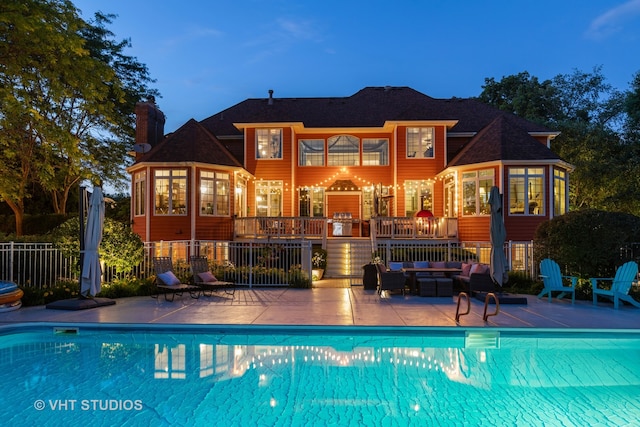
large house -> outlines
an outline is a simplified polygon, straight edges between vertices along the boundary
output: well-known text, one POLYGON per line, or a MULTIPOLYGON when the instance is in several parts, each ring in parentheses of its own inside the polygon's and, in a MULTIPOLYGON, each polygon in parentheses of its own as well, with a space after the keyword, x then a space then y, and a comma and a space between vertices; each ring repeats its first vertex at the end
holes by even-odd
MULTIPOLYGON (((539 223, 567 212, 569 176, 572 166, 550 151, 550 142, 559 133, 472 99, 434 99, 408 87, 367 87, 348 97, 310 98, 278 98, 271 90, 266 98, 248 99, 198 122, 192 119, 167 136, 163 135, 164 116, 152 101, 137 104, 136 161, 128 170, 132 178, 132 227, 145 241, 176 240, 232 240, 240 235, 248 220, 256 221, 251 231, 257 237, 268 228, 291 219, 319 219, 328 225, 322 230, 330 236, 365 236, 395 233, 383 227, 385 223, 409 226, 409 232, 401 235, 417 238, 453 238, 462 241, 489 241, 489 190, 496 185, 503 196, 503 211, 508 240, 530 241, 539 223), (417 226, 416 217, 426 219, 422 230, 417 226), (447 231, 432 231, 443 224, 447 231)), ((291 227, 282 236, 301 233, 291 227)))

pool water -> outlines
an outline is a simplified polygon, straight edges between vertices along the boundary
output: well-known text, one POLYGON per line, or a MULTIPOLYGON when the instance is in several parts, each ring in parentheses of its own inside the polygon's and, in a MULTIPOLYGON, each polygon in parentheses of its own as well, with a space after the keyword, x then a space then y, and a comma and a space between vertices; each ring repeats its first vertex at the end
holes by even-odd
POLYGON ((126 327, 87 325, 57 327, 23 326, 0 329, 0 399, 4 426, 47 425, 147 425, 302 426, 439 426, 554 425, 569 426, 599 425, 604 426, 637 425, 640 415, 640 333, 615 331, 595 332, 580 330, 508 330, 428 328, 214 327, 126 327))

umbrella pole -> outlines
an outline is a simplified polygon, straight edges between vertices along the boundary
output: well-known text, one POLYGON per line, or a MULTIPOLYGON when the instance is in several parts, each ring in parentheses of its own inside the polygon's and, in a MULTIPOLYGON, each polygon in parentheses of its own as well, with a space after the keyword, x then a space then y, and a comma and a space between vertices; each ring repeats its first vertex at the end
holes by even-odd
MULTIPOLYGON (((85 248, 84 237, 85 232, 84 219, 84 201, 86 189, 84 186, 80 186, 79 189, 79 240, 80 246, 79 267, 80 271, 79 280, 79 288, 83 287, 82 286, 82 281, 84 258, 84 252, 85 248)), ((85 297, 87 296, 80 293, 81 297, 85 297)))

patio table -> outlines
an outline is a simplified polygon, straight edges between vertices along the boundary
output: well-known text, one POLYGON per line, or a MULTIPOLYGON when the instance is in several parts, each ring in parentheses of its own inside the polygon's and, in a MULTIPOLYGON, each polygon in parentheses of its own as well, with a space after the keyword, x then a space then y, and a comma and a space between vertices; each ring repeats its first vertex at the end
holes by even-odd
POLYGON ((458 268, 446 268, 428 267, 424 268, 412 267, 401 268, 403 272, 408 273, 409 277, 409 281, 410 293, 417 294, 416 273, 444 273, 445 277, 449 277, 454 274, 458 274, 462 272, 462 269, 458 268))

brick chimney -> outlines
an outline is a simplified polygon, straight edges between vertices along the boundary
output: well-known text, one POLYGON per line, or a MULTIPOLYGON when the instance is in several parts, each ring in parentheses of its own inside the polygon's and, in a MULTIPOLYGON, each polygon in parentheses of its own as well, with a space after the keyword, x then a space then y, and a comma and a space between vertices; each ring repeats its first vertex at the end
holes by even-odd
POLYGON ((135 140, 136 144, 150 144, 152 148, 164 139, 164 132, 165 116, 155 103, 155 98, 151 97, 146 101, 137 103, 135 107, 136 121, 136 136, 135 140))

